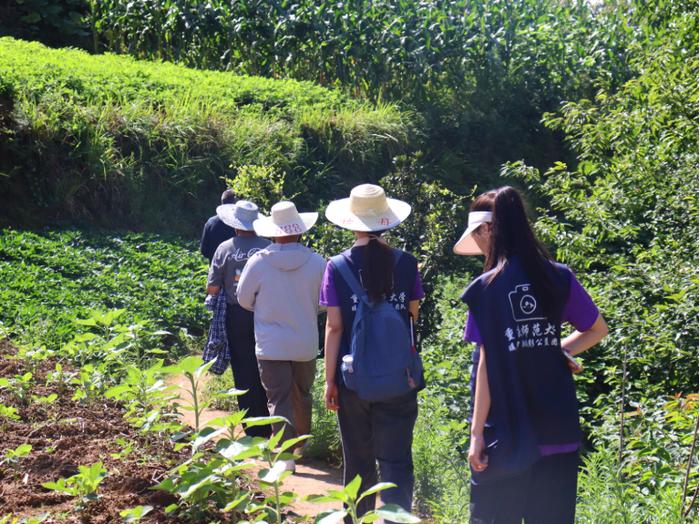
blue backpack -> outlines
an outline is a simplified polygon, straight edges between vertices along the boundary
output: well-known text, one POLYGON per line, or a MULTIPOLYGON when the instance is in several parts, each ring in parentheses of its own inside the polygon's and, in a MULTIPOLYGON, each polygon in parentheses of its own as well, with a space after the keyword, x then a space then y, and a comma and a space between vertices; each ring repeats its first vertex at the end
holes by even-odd
POLYGON ((366 292, 352 271, 345 256, 339 255, 331 259, 345 281, 358 299, 357 307, 350 336, 350 354, 353 358, 351 366, 344 362, 341 366, 342 377, 346 387, 356 393, 361 399, 369 401, 381 401, 404 395, 423 385, 423 368, 421 358, 414 346, 411 332, 401 314, 392 304, 385 300, 375 304, 370 301, 366 292))

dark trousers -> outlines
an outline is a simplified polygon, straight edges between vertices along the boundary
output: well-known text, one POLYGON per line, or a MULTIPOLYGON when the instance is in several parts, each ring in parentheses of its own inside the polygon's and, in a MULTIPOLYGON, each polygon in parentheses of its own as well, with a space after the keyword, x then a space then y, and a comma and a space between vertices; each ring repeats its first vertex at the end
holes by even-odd
MULTIPOLYGON (((397 487, 380 492, 382 502, 397 504, 407 511, 411 511, 414 480, 412 454, 412 444, 413 430, 417 415, 417 397, 415 392, 386 401, 378 402, 370 402, 360 399, 355 393, 340 384, 338 418, 343 449, 344 467, 344 484, 346 485, 359 474, 362 478, 360 493, 377 483, 377 462, 379 466, 379 476, 381 481, 395 483, 397 487)), ((358 507, 358 517, 375 508, 375 496, 371 495, 362 500, 358 507)))
POLYGON ((576 496, 579 453, 577 452, 544 456, 525 472, 516 476, 491 483, 479 485, 472 484, 471 495, 471 524, 521 524, 524 519, 525 524, 573 524, 575 517, 576 496))
MULTIPOLYGON (((253 313, 244 309, 238 305, 227 304, 226 317, 226 330, 235 385, 237 389, 247 390, 246 394, 237 397, 239 409, 247 411, 247 417, 258 417, 269 416, 267 405, 267 398, 260 379, 257 359, 255 354, 254 317, 253 313)), ((271 433, 270 426, 257 426, 246 429, 246 434, 252 436, 269 437, 271 433)))

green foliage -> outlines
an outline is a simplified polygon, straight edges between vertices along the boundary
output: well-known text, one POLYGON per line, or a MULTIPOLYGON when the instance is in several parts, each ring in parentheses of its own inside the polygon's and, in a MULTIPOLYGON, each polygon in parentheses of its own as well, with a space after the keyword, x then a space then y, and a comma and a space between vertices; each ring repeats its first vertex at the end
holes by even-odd
MULTIPOLYGON (((204 363, 201 357, 197 356, 190 356, 185 357, 175 364, 164 369, 165 372, 174 374, 183 373, 188 380, 189 389, 181 388, 190 396, 190 400, 182 408, 193 412, 195 417, 195 425, 194 429, 197 434, 200 430, 200 416, 208 406, 209 402, 202 397, 203 381, 207 372, 215 362, 214 360, 204 363)), ((245 393, 241 391, 239 394, 245 393)))
POLYGON ((347 183, 369 175, 379 179, 390 168, 389 156, 407 144, 410 125, 406 116, 393 106, 374 107, 309 83, 241 76, 226 72, 196 71, 168 63, 140 62, 125 56, 92 56, 76 50, 51 50, 36 43, 0 38, 0 94, 4 95, 0 136, 0 188, 8 203, 0 211, 0 221, 35 225, 57 220, 145 228, 194 233, 211 211, 223 187, 222 177, 234 178, 241 166, 267 166, 303 187, 312 183, 310 197, 321 198, 319 191, 324 188, 316 174, 331 171, 347 183))
POLYGON ((421 521, 419 518, 407 512, 399 506, 392 504, 387 504, 375 510, 369 511, 362 515, 358 514, 358 504, 365 498, 387 489, 394 488, 396 484, 385 482, 378 483, 361 493, 359 491, 362 482, 362 478, 358 475, 341 490, 332 490, 326 495, 311 495, 306 498, 311 502, 336 502, 344 504, 344 509, 338 510, 328 510, 321 513, 314 519, 314 524, 329 524, 337 522, 348 515, 354 524, 369 523, 384 519, 399 523, 417 523, 421 521))
POLYGON ((684 524, 698 521, 696 512, 684 518, 680 489, 674 485, 663 486, 644 496, 635 493, 633 485, 620 480, 614 449, 610 450, 602 448, 596 452, 585 457, 583 470, 579 477, 578 493, 581 501, 577 507, 577 523, 586 524, 614 524, 618 523, 631 524, 643 523, 648 524, 684 524))
POLYGON ((100 461, 89 466, 79 466, 79 473, 68 478, 61 478, 54 482, 47 482, 42 484, 45 488, 79 498, 78 507, 83 508, 90 502, 97 499, 99 495, 97 491, 102 481, 107 477, 108 473, 100 461))
POLYGON ((164 380, 166 373, 163 367, 163 362, 160 360, 148 368, 141 368, 137 365, 129 364, 125 366, 126 375, 119 385, 109 388, 105 393, 105 397, 120 400, 126 408, 125 417, 130 423, 145 432, 162 432, 179 429, 180 425, 177 421, 177 415, 169 405, 177 397, 173 393, 174 386, 168 386, 164 380))
POLYGON ((19 421, 20 418, 15 407, 2 404, 0 404, 0 427, 3 427, 4 423, 8 421, 19 421))
POLYGON ((4 451, 2 460, 0 460, 0 466, 5 465, 9 465, 14 471, 15 475, 19 475, 19 464, 22 459, 28 457, 32 450, 32 445, 28 444, 22 444, 14 449, 8 449, 4 451))
MULTIPOLYGON (((210 421, 206 426, 192 435, 191 445, 192 455, 190 459, 174 468, 171 475, 153 488, 177 495, 180 502, 169 510, 178 509, 196 519, 203 519, 212 510, 228 512, 238 516, 235 522, 243 522, 241 518, 244 514, 267 521, 284 522, 282 509, 296 497, 291 493, 279 493, 282 482, 291 472, 285 471, 283 461, 294 456, 287 451, 309 436, 303 436, 281 442, 283 429, 268 439, 244 436, 241 426, 248 427, 273 424, 284 421, 283 417, 268 417, 246 418, 245 413, 240 411, 231 415, 210 421), (262 487, 273 490, 273 494, 260 500, 243 485, 245 472, 255 465, 253 458, 261 459, 267 466, 259 471, 259 482, 262 487), (212 450, 210 444, 213 440, 217 441, 212 450)), ((201 362, 183 360, 180 364, 181 369, 189 369, 189 373, 196 373, 202 366, 194 367, 201 362)))
POLYGON ((444 276, 437 280, 435 287, 435 314, 440 320, 439 328, 424 340, 422 354, 425 370, 427 389, 419 398, 419 415, 414 434, 415 497, 417 506, 430 514, 440 522, 462 522, 469 509, 470 474, 466 459, 469 432, 468 417, 470 401, 469 376, 471 372, 472 348, 462 341, 466 308, 458 298, 469 279, 463 276, 448 278, 444 276), (434 474, 437 470, 441 471, 440 475, 434 474))
POLYGON ((0 389, 3 393, 3 396, 7 395, 21 406, 27 406, 31 399, 31 392, 35 385, 33 378, 33 374, 30 371, 25 373, 15 375, 9 378, 5 377, 0 377, 0 389))
POLYGON ((0 35, 6 35, 29 40, 39 40, 52 47, 72 46, 85 47, 90 43, 90 26, 87 14, 90 2, 83 0, 19 0, 12 2, 3 2, 0 6, 0 35))
POLYGON ((127 509, 120 511, 120 515, 124 520, 126 522, 140 522, 143 517, 144 517, 153 510, 153 507, 148 505, 144 506, 139 505, 133 508, 127 509))
POLYGON ((295 78, 337 88, 372 101, 395 100, 416 110, 424 139, 416 147, 426 153, 425 160, 437 177, 448 179, 456 187, 477 181, 487 183, 502 162, 524 157, 541 166, 564 154, 559 135, 547 131, 539 122, 542 112, 555 110, 560 102, 590 95, 597 84, 616 85, 627 76, 626 47, 644 35, 625 22, 637 8, 636 2, 616 2, 602 6, 580 1, 526 0, 515 2, 486 2, 479 0, 404 2, 357 0, 342 2, 304 0, 297 2, 260 1, 253 4, 215 0, 205 3, 189 0, 170 0, 162 2, 131 2, 124 0, 97 0, 91 3, 93 36, 104 49, 135 56, 169 60, 204 69, 218 69, 275 78, 295 78))
POLYGON ((194 243, 171 237, 131 233, 91 233, 75 231, 32 232, 7 229, 0 231, 0 280, 5 284, 0 290, 0 319, 6 326, 7 334, 26 340, 29 348, 44 344, 50 350, 63 349, 65 353, 75 356, 79 366, 92 360, 102 361, 108 352, 123 350, 136 359, 156 356, 153 350, 174 345, 184 352, 188 338, 181 329, 201 336, 207 324, 208 315, 203 306, 203 290, 206 268, 205 260, 196 252, 194 243), (104 326, 108 319, 103 312, 117 308, 124 310, 112 326, 104 326), (75 317, 81 318, 89 324, 74 323, 75 317), (110 347, 103 346, 109 340, 110 347))
POLYGON ((698 338, 697 224, 698 220, 697 92, 697 19, 694 7, 684 11, 665 4, 658 12, 651 11, 653 24, 645 11, 638 22, 654 33, 656 45, 642 48, 630 63, 636 75, 615 92, 600 90, 595 99, 566 104, 560 113, 544 118, 548 126, 564 132, 580 159, 574 170, 559 162, 543 174, 522 164, 506 166, 505 173, 523 179, 542 199, 538 229, 547 240, 557 247, 557 258, 575 268, 611 326, 611 337, 587 356, 588 373, 584 372, 589 399, 626 386, 632 399, 696 391, 698 380, 697 354, 698 338), (623 378, 621 370, 626 360, 628 373, 623 378))
POLYGON ((254 166, 241 166, 235 179, 225 179, 226 185, 232 189, 237 196, 256 202, 261 209, 268 210, 277 202, 284 198, 284 186, 285 178, 283 174, 268 166, 254 166))

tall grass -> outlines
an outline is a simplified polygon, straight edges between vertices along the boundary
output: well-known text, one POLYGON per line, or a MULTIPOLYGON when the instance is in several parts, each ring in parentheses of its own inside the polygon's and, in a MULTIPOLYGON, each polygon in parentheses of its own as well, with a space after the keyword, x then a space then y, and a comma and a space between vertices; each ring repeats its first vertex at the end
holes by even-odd
POLYGON ((365 180, 377 180, 392 168, 391 158, 407 146, 411 133, 411 118, 392 105, 373 106, 311 83, 243 76, 217 71, 197 71, 168 63, 140 61, 126 56, 94 56, 78 50, 53 50, 37 44, 0 37, 0 174, 0 189, 8 202, 0 210, 0 222, 33 225, 62 221, 144 229, 174 230, 191 234, 197 231, 216 203, 225 177, 234 178, 239 169, 248 165, 267 165, 283 173, 291 185, 305 187, 310 179, 314 185, 302 194, 308 207, 330 197, 330 188, 365 180), (326 174, 332 178, 333 184, 323 183, 326 174))

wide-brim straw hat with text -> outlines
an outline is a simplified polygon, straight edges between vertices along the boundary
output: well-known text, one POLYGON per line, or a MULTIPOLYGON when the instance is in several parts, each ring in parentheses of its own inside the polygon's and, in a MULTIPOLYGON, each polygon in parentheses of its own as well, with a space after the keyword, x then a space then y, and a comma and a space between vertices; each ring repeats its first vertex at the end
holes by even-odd
POLYGON ((473 237, 473 232, 484 223, 490 223, 492 220, 492 212, 486 211, 476 211, 474 212, 470 212, 468 218, 468 226, 458 241, 453 248, 453 253, 460 255, 476 255, 483 254, 473 237))
POLYGON ((240 200, 233 204, 223 204, 217 207, 216 212, 218 217, 227 225, 235 229, 250 231, 254 231, 253 222, 261 216, 256 205, 250 201, 240 200))
POLYGON ((262 216, 253 222, 254 227, 256 232, 259 236, 272 238, 296 235, 302 234, 309 230, 316 222, 318 218, 318 213, 314 212, 299 213, 294 203, 287 201, 281 201, 272 206, 271 211, 271 217, 266 217, 262 216))
POLYGON ((397 226, 408 217, 411 211, 411 207, 408 203, 395 199, 387 198, 384 191, 380 186, 369 184, 363 184, 352 188, 349 198, 332 201, 326 209, 325 214, 329 221, 345 229, 364 232, 383 231, 397 226))

